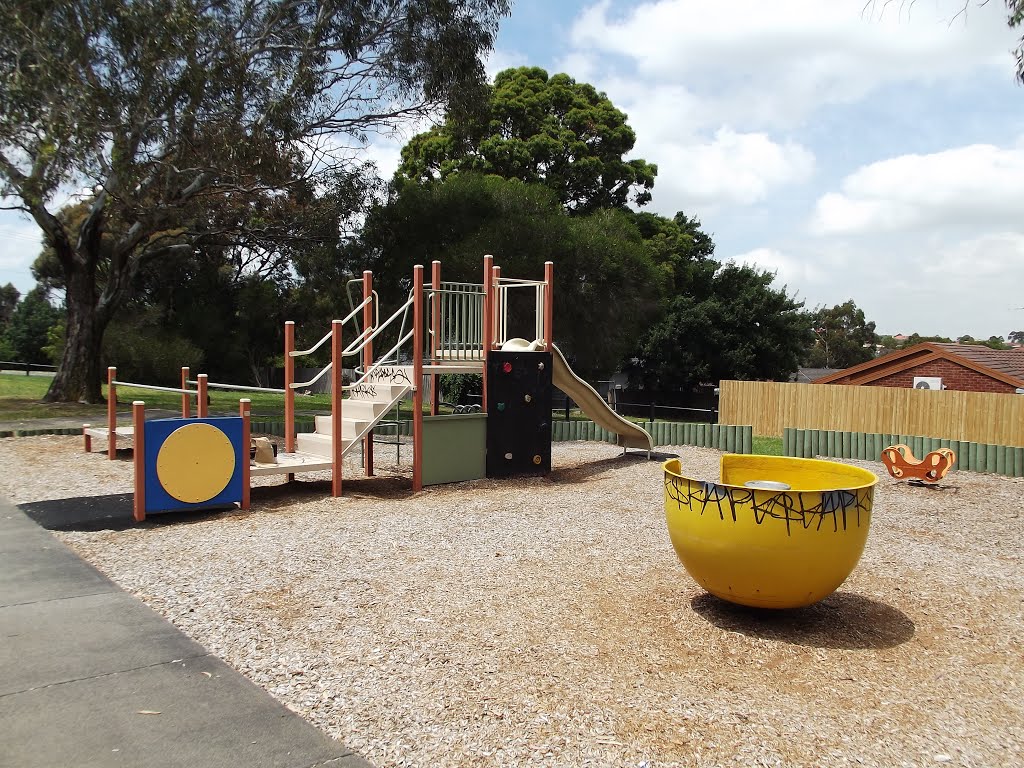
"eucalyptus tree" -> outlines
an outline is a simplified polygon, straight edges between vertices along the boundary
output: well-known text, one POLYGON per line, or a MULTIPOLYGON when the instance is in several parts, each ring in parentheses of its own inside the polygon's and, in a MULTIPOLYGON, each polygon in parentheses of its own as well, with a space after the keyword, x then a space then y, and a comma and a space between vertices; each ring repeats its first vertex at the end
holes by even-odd
POLYGON ((235 216, 230 226, 201 212, 227 205, 241 207, 289 193, 299 184, 315 190, 337 179, 358 180, 367 168, 358 149, 375 133, 391 131, 407 120, 437 114, 446 106, 456 113, 479 97, 484 84, 481 56, 491 47, 500 18, 508 12, 509 0, 23 0, 0 4, 0 191, 6 207, 24 211, 40 227, 60 266, 65 291, 67 339, 47 400, 101 400, 99 360, 103 331, 130 295, 138 272, 151 260, 190 257, 199 239, 215 234, 245 244, 253 231, 253 217, 235 216), (61 220, 56 211, 86 190, 89 211, 73 229, 61 220))

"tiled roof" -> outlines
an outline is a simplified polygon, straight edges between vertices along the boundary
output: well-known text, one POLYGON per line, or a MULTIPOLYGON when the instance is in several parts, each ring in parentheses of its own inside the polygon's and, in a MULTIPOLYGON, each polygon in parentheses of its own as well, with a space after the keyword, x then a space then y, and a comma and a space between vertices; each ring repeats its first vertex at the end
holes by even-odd
POLYGON ((981 345, 973 345, 949 343, 934 343, 933 346, 944 349, 950 354, 958 356, 1008 375, 1024 379, 1024 351, 1015 349, 1003 350, 997 350, 981 345))

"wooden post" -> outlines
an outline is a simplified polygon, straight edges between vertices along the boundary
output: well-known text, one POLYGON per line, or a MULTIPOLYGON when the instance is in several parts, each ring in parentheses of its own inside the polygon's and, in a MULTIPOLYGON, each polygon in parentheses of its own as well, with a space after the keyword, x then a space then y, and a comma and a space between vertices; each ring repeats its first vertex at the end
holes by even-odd
MULTIPOLYGON (((181 398, 182 418, 190 418, 191 413, 190 402, 190 394, 182 394, 181 398)), ((185 390, 189 389, 188 380, 190 369, 186 366, 181 367, 181 389, 185 390)))
POLYGON ((415 265, 414 269, 413 300, 413 384, 414 388, 413 407, 413 491, 416 492, 422 489, 422 466, 423 390, 422 386, 424 341, 423 336, 423 303, 424 269, 422 265, 415 265))
POLYGON ((117 404, 116 387, 115 381, 116 377, 116 367, 108 367, 107 413, 108 439, 108 459, 113 461, 116 457, 116 424, 117 420, 116 411, 117 404))
POLYGON ((244 510, 249 509, 250 505, 251 478, 250 467, 251 423, 251 400, 244 398, 239 400, 239 410, 242 421, 242 496, 240 508, 244 510))
POLYGON ((197 389, 198 393, 197 416, 200 418, 207 418, 209 414, 208 399, 208 374, 198 374, 197 379, 198 385, 197 389))
POLYGON ((343 384, 342 369, 342 320, 332 320, 332 364, 331 377, 332 393, 331 397, 332 403, 331 413, 332 435, 331 443, 332 449, 332 497, 340 497, 342 493, 342 391, 343 384))
POLYGON ((136 521, 141 522, 145 520, 145 437, 144 433, 145 423, 145 403, 141 401, 134 401, 132 407, 134 439, 133 459, 134 469, 134 483, 133 516, 136 521))
POLYGON ((483 271, 483 286, 484 292, 482 318, 482 349, 483 357, 482 380, 482 412, 487 413, 487 364, 488 356, 491 346, 493 328, 490 319, 492 315, 492 299, 491 280, 493 265, 493 256, 489 254, 484 256, 483 271))
POLYGON ((544 266, 544 278, 545 284, 543 313, 544 311, 544 342, 546 350, 550 351, 553 340, 553 314, 554 310, 553 297, 553 262, 547 261, 544 266))
POLYGON ((91 428, 91 424, 83 424, 82 431, 83 429, 84 444, 85 452, 87 453, 91 452, 92 446, 92 442, 91 437, 86 431, 91 428))
MULTIPOLYGON (((431 310, 430 330, 431 348, 431 364, 437 364, 437 358, 439 335, 441 331, 440 326, 440 315, 441 263, 438 259, 432 262, 432 283, 433 298, 431 310)), ((431 416, 438 415, 438 391, 439 375, 433 372, 430 376, 431 388, 431 416)))
MULTIPOLYGON (((367 338, 364 348, 363 357, 364 372, 369 370, 374 361, 373 352, 373 342, 369 338, 374 327, 373 304, 371 300, 363 309, 363 331, 367 338)), ((373 432, 372 430, 364 437, 364 471, 366 476, 373 476, 374 472, 373 463, 373 432)), ((363 296, 364 300, 372 298, 372 271, 363 271, 363 296)))
POLYGON ((294 380, 294 358, 291 353, 295 351, 295 321, 286 321, 285 326, 284 382, 285 396, 284 432, 285 442, 285 453, 295 453, 295 431, 294 427, 295 405, 295 393, 292 387, 294 380))

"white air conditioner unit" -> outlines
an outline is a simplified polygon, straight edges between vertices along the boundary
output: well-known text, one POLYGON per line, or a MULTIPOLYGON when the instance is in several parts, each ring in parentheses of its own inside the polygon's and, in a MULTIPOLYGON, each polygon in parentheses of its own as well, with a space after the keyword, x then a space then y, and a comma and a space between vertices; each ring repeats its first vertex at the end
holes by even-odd
POLYGON ((913 382, 913 387, 916 389, 939 390, 943 389, 941 377, 914 377, 913 382))

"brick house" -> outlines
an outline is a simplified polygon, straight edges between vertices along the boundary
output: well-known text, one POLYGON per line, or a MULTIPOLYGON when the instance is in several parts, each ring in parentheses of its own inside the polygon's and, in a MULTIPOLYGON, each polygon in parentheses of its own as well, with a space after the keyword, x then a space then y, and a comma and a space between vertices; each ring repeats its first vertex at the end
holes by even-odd
POLYGON ((982 345, 924 342, 817 379, 816 384, 840 384, 905 388, 939 388, 951 390, 1003 393, 1013 394, 1019 389, 1024 389, 1024 349, 994 350, 982 345))

